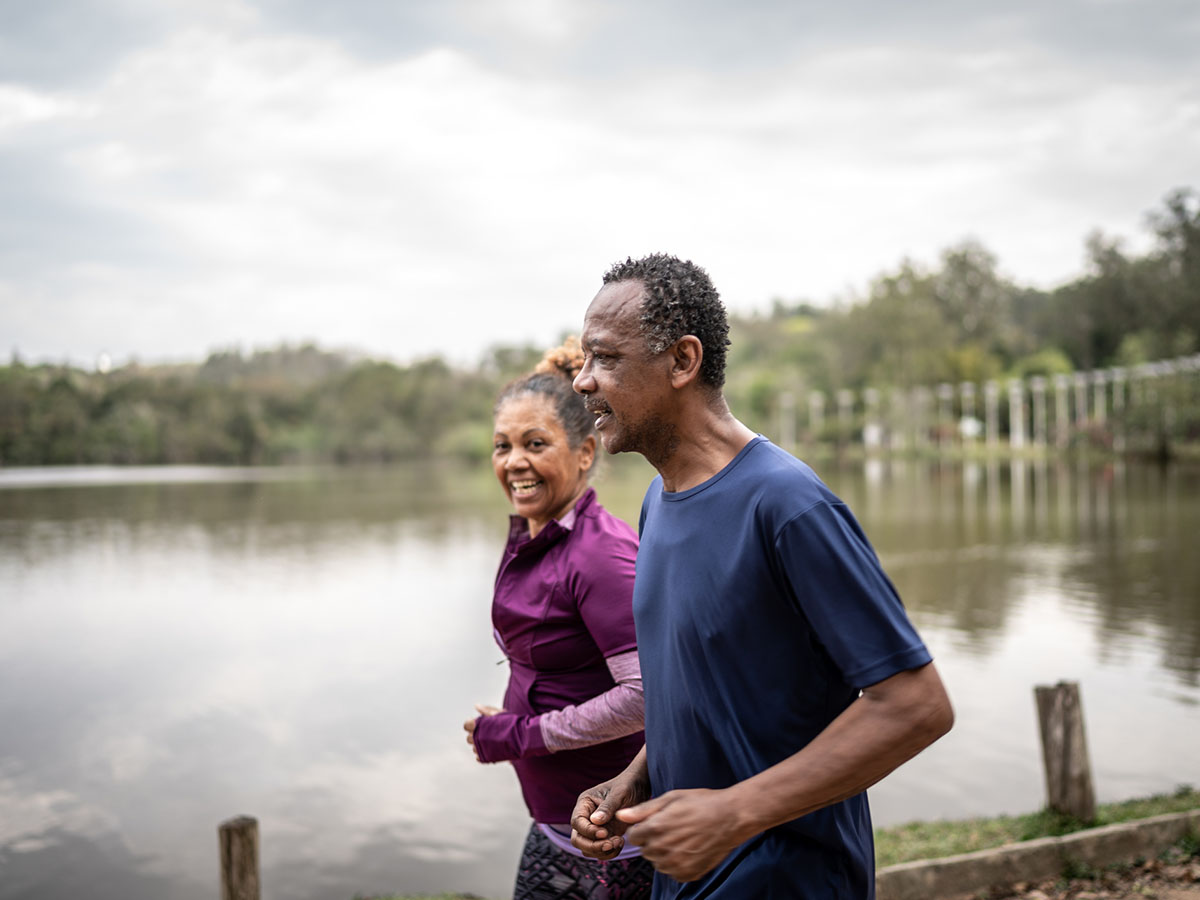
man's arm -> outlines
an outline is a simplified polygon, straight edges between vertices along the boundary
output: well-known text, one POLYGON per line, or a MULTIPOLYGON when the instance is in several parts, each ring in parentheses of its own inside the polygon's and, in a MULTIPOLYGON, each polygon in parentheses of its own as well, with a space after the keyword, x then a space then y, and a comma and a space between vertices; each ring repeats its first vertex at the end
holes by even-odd
POLYGON ((617 855, 623 846, 627 824, 616 817, 616 811, 632 807, 649 799, 650 789, 645 746, 639 752, 622 773, 609 781, 587 790, 581 794, 571 815, 572 844, 590 858, 609 859, 617 855))
POLYGON ((716 866, 735 847, 759 833, 862 792, 945 734, 953 724, 953 711, 940 678, 931 662, 919 668, 905 671, 865 689, 857 699, 806 747, 767 770, 723 790, 676 790, 617 813, 618 820, 629 824, 627 839, 642 847, 643 854, 660 871, 680 881, 695 880, 716 866))

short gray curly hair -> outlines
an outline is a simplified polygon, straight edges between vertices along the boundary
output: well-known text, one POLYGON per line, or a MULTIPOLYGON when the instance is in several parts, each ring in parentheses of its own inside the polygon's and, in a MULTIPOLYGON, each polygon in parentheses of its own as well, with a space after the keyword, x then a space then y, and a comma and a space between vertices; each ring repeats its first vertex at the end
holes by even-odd
POLYGON ((605 284, 639 280, 644 286, 640 321, 648 349, 653 353, 661 352, 684 335, 693 335, 700 340, 703 350, 700 381, 715 390, 724 386, 729 327, 725 309, 707 271, 695 264, 667 254, 655 253, 637 260, 629 258, 612 266, 602 278, 605 284))

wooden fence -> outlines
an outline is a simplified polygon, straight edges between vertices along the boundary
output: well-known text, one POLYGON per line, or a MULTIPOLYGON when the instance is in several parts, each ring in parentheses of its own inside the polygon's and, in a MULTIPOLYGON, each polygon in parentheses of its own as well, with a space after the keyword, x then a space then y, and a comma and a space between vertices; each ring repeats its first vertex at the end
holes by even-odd
POLYGON ((803 445, 858 445, 870 452, 922 451, 947 452, 977 449, 983 452, 1061 451, 1082 443, 1115 452, 1160 452, 1174 443, 1200 441, 1200 354, 1136 366, 1023 379, 885 389, 809 391, 804 403, 798 402, 798 391, 784 389, 777 398, 777 443, 793 452, 803 445))

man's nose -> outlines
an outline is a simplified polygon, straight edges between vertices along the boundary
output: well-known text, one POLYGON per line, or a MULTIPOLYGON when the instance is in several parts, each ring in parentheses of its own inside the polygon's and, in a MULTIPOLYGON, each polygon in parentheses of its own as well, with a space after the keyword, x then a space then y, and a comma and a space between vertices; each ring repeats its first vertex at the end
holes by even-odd
POLYGON ((592 392, 595 387, 594 380, 591 374, 591 367, 590 362, 586 362, 573 380, 572 386, 576 393, 585 394, 592 392))

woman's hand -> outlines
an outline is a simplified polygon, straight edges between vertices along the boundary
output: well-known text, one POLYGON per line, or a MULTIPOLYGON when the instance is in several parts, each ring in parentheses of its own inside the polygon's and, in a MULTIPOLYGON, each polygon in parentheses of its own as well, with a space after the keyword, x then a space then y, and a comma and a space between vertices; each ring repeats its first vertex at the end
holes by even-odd
POLYGON ((589 789, 580 794, 571 817, 572 832, 571 843, 587 857, 604 860, 614 858, 624 845, 627 822, 617 815, 618 811, 643 803, 650 799, 650 786, 643 748, 625 770, 613 779, 589 789))
MULTIPOLYGON (((477 722, 479 717, 488 716, 493 716, 505 712, 504 709, 488 705, 480 704, 475 704, 475 708, 479 715, 478 717, 465 720, 463 727, 466 734, 466 742, 474 749, 474 734, 477 722)), ((480 761, 478 751, 474 751, 477 761, 480 761)))

